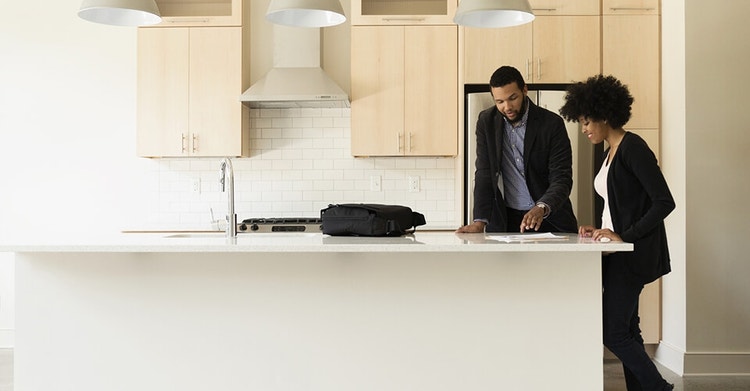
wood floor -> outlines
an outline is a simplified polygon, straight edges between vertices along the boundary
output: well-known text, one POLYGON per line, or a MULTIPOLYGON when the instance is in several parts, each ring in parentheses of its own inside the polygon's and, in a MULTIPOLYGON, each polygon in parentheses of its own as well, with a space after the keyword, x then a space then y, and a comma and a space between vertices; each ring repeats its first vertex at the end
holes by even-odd
MULTIPOLYGON (((663 377, 669 382, 675 385, 674 391, 750 391, 750 376, 695 376, 681 377, 658 363, 656 365, 663 377)), ((612 359, 606 359, 604 363, 604 391, 627 391, 626 387, 621 364, 616 358, 612 359)))
MULTIPOLYGON (((675 385, 675 391, 746 391, 750 390, 750 376, 722 376, 688 377, 682 378, 673 373, 657 363, 657 366, 662 374, 667 380, 675 385)), ((604 365, 604 391, 626 391, 625 384, 620 363, 615 359, 606 359, 604 365)), ((13 351, 9 349, 0 349, 0 391, 13 391, 13 351)))

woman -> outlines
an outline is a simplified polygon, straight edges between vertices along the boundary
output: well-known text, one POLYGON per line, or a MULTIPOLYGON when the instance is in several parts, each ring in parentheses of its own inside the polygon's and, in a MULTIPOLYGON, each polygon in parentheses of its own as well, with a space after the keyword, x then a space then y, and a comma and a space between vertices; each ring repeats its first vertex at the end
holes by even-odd
POLYGON ((594 181, 594 189, 604 201, 601 228, 581 226, 578 234, 598 240, 626 241, 634 244, 634 251, 613 253, 603 256, 603 324, 604 344, 622 361, 628 390, 658 391, 672 390, 674 386, 665 381, 645 351, 639 325, 638 308, 639 296, 645 284, 653 281, 671 270, 664 220, 675 207, 673 198, 652 151, 641 137, 622 128, 630 118, 633 99, 626 86, 613 76, 598 75, 573 85, 568 90, 560 113, 567 120, 580 122, 583 132, 594 145, 606 141, 608 146, 603 164, 594 181))

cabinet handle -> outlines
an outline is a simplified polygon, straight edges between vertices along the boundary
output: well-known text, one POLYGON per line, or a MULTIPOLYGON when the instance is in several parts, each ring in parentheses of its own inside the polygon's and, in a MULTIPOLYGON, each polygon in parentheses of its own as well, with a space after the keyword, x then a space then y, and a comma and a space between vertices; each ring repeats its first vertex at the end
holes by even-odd
POLYGON ((199 148, 198 147, 198 135, 194 133, 192 136, 192 151, 193 153, 197 153, 199 148))
POLYGON ((185 133, 182 133, 181 136, 181 146, 182 154, 184 154, 187 152, 187 148, 186 141, 187 138, 185 133))
POLYGON ((650 7, 613 7, 609 10, 616 11, 651 11, 655 9, 656 8, 650 7))
POLYGON ((408 152, 412 152, 413 150, 412 146, 413 146, 412 142, 413 134, 412 132, 409 132, 408 143, 408 152))
POLYGON ((402 152, 403 148, 402 140, 403 136, 403 133, 399 132, 397 135, 397 144, 398 152, 402 152))
POLYGON ((526 60, 526 80, 532 80, 530 70, 531 72, 531 61, 528 57, 526 60))
POLYGON ((182 23, 206 23, 210 22, 210 18, 198 18, 194 19, 189 19, 169 20, 164 20, 164 22, 173 24, 182 23))
POLYGON ((422 17, 388 17, 386 18, 382 18, 382 20, 387 22, 396 21, 406 21, 417 22, 421 22, 425 21, 426 18, 422 17))
POLYGON ((542 76, 541 58, 538 58, 538 63, 537 76, 538 80, 541 80, 542 76))
POLYGON ((532 8, 533 11, 542 11, 553 12, 557 11, 557 8, 532 8))

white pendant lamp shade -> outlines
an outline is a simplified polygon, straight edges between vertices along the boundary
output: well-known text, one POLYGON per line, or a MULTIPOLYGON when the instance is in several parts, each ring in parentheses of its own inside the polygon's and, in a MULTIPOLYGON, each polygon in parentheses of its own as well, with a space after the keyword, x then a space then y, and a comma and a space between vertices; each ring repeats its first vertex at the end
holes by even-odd
POLYGON ((154 0, 83 0, 82 4, 78 13, 79 17, 89 21, 104 24, 122 26, 132 26, 153 25, 161 22, 161 18, 159 10, 154 0))
POLYGON ((346 17, 339 0, 271 0, 266 15, 266 19, 272 23, 277 24, 294 27, 327 27, 337 25, 346 21, 346 17))
POLYGON ((492 28, 510 27, 531 22, 535 18, 528 0, 461 0, 455 14, 454 21, 456 24, 469 27, 492 28))

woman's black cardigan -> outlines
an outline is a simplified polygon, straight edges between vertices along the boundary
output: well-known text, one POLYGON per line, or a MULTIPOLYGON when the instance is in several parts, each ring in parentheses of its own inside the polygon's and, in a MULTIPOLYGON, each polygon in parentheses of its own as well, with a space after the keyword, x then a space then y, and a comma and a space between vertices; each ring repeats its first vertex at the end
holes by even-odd
POLYGON ((644 140, 635 133, 626 132, 609 167, 607 185, 610 211, 615 232, 625 241, 634 244, 634 252, 620 252, 611 255, 625 261, 632 280, 638 283, 646 284, 671 271, 670 260, 664 220, 675 207, 675 203, 655 156, 644 140))

